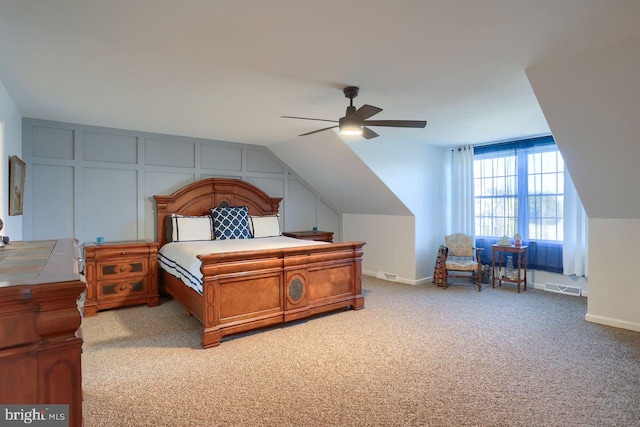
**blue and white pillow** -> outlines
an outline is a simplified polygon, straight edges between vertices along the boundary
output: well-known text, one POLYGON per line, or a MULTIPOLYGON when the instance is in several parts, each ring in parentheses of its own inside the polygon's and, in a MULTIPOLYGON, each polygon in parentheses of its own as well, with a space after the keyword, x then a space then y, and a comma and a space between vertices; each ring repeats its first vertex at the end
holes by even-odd
POLYGON ((213 221, 215 238, 220 240, 231 239, 246 239, 252 237, 249 226, 248 208, 245 206, 237 207, 219 207, 211 209, 213 221))

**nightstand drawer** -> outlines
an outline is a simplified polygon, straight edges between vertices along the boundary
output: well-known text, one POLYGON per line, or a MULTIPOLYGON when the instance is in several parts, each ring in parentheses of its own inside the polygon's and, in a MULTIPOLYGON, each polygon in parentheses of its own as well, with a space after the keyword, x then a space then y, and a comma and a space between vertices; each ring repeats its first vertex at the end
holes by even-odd
POLYGON ((138 246, 136 247, 130 247, 117 249, 113 249, 105 247, 102 247, 95 251, 95 260, 104 259, 112 259, 121 257, 136 256, 148 256, 150 252, 149 248, 144 246, 138 246))
POLYGON ((145 295, 147 292, 147 288, 144 277, 127 281, 111 282, 100 283, 98 287, 98 291, 97 300, 103 300, 125 298, 130 296, 139 295, 145 295))
POLYGON ((108 262, 97 262, 98 272, 98 279, 111 278, 119 276, 136 275, 145 275, 148 270, 148 261, 147 257, 142 259, 134 259, 126 260, 126 259, 108 262))

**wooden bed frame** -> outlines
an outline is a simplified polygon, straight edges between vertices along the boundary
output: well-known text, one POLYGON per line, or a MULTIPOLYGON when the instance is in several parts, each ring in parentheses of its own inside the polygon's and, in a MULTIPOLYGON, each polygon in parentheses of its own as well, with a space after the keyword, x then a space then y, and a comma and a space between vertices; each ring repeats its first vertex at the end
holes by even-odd
MULTIPOLYGON (((183 305, 188 311, 202 322, 201 341, 205 349, 219 345, 223 336, 308 317, 317 314, 348 307, 357 310, 364 308, 364 299, 361 289, 361 264, 364 242, 349 242, 292 248, 199 255, 203 277, 203 296, 188 287, 179 279, 161 269, 158 275, 161 287, 183 305)), ((264 192, 247 182, 233 179, 211 178, 192 183, 168 196, 154 196, 157 208, 157 238, 160 249, 166 242, 166 218, 173 213, 184 215, 207 215, 214 206, 247 206, 250 215, 277 215, 281 198, 269 198, 264 192)))

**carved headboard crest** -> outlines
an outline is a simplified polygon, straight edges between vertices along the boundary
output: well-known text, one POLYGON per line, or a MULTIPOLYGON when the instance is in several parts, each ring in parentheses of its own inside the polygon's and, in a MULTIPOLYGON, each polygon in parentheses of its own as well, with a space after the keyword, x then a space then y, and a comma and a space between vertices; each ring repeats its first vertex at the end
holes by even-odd
POLYGON ((281 198, 272 198, 255 186, 245 181, 225 178, 209 178, 189 184, 170 195, 158 195, 154 196, 156 203, 156 219, 157 230, 156 239, 161 246, 167 243, 166 234, 166 218, 174 213, 182 215, 193 216, 205 215, 209 213, 211 208, 222 206, 247 206, 250 215, 269 215, 278 213, 281 198))

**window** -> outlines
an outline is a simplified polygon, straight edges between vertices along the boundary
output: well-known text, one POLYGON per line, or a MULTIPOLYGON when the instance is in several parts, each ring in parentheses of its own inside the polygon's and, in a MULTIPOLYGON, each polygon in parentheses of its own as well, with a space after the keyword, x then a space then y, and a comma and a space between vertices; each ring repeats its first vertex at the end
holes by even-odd
POLYGON ((532 267, 553 271, 561 270, 562 258, 564 191, 564 162, 552 137, 540 138, 476 147, 474 154, 475 232, 479 238, 477 244, 485 244, 485 257, 491 253, 490 244, 494 244, 503 234, 512 237, 518 232, 530 248, 529 256, 532 267))
POLYGON ((528 183, 527 196, 527 235, 529 239, 536 240, 563 241, 564 166, 564 162, 559 151, 555 148, 539 152, 535 152, 527 154, 527 179, 528 183))
POLYGON ((514 155, 498 155, 485 158, 474 158, 474 165, 475 223, 476 236, 491 236, 500 237, 504 235, 513 236, 518 230, 518 201, 516 159, 514 155))

